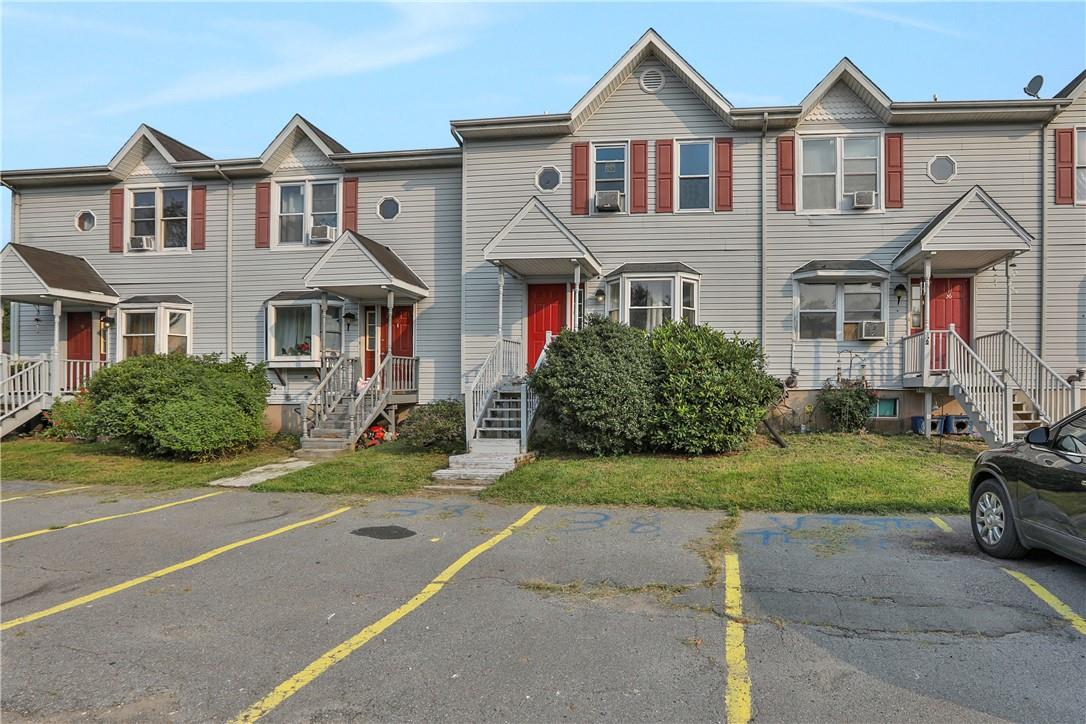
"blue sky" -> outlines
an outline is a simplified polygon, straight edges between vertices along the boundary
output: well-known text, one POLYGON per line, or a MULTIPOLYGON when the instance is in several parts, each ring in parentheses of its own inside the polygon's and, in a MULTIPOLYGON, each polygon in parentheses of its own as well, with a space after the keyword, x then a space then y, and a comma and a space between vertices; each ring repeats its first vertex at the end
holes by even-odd
MULTIPOLYGON (((106 163, 143 121, 215 157, 257 156, 296 111, 355 151, 451 146, 448 119, 566 111, 649 26, 656 29, 735 105, 796 104, 841 57, 847 55, 895 100, 1023 97, 1021 88, 1035 72, 1046 76, 1042 96, 1054 93, 1086 65, 1086 3, 887 3, 387 4, 331 3, 154 4, 24 3, 5 1, 1 8, 0 169, 106 163)), ((0 207, 3 240, 9 235, 7 191, 0 207)))

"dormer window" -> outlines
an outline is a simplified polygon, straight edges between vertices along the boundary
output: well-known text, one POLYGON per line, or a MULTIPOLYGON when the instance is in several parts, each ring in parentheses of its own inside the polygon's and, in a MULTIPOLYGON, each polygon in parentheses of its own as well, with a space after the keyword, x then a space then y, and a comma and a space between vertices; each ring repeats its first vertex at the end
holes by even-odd
POLYGON ((856 212, 882 208, 882 203, 879 185, 881 158, 880 154, 881 142, 880 135, 846 135, 837 136, 809 136, 801 138, 801 154, 802 182, 800 186, 800 209, 809 212, 856 212))
POLYGON ((278 203, 277 244, 284 246, 304 246, 314 242, 313 227, 329 227, 330 232, 319 239, 338 237, 339 221, 339 179, 320 180, 283 181, 278 184, 278 203))
POLYGON ((134 188, 129 191, 129 215, 128 222, 129 234, 127 248, 129 252, 184 250, 189 247, 189 187, 134 188))

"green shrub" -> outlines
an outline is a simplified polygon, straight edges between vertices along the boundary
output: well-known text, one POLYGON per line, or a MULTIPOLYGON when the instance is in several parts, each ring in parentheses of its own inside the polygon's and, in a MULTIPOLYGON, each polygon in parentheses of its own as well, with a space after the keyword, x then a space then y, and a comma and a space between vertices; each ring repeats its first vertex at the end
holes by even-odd
POLYGON ((54 402, 51 409, 44 415, 50 424, 41 435, 49 438, 91 440, 95 439, 94 412, 93 403, 85 393, 79 393, 73 399, 54 402))
POLYGON ((652 351, 645 333, 599 316, 591 316, 583 329, 577 332, 566 330, 554 338, 548 349, 545 363, 529 377, 529 383, 540 399, 539 414, 554 426, 557 436, 567 448, 600 455, 640 449, 646 440, 653 419, 653 372, 652 351))
POLYGON ((835 382, 828 380, 818 394, 817 404, 825 414, 832 430, 843 432, 857 432, 864 429, 870 414, 871 403, 878 397, 868 386, 865 379, 853 380, 842 378, 835 382))
POLYGON ((461 452, 466 448, 465 439, 465 415, 463 402, 456 400, 440 400, 417 406, 401 424, 398 430, 398 439, 410 448, 418 450, 436 451, 448 453, 461 452))
POLYGON ((243 356, 224 362, 216 355, 189 357, 177 354, 135 357, 99 371, 88 382, 88 394, 94 406, 93 425, 96 433, 117 439, 133 451, 141 454, 198 459, 206 459, 255 445, 266 438, 263 417, 269 386, 264 365, 249 366, 243 356))
POLYGON ((650 440, 655 447, 693 454, 725 452, 742 448, 765 417, 768 407, 779 399, 782 385, 766 372, 764 355, 759 341, 730 337, 706 325, 694 326, 676 321, 655 329, 650 337, 657 372, 655 412, 650 440))

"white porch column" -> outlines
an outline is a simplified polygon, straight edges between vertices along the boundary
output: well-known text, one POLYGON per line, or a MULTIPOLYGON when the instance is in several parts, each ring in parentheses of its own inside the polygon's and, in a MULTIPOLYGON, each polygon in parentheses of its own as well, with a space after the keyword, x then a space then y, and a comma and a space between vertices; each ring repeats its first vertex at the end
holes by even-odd
POLYGON ((497 314, 497 336, 498 340, 503 339, 503 307, 505 274, 502 266, 498 263, 497 267, 498 273, 498 291, 497 314))
POLYGON ((1012 302, 1013 296, 1012 273, 1012 267, 1011 260, 1009 257, 1005 262, 1006 301, 1006 318, 1005 327, 1009 332, 1012 328, 1012 302))
POLYGON ((571 328, 576 332, 580 326, 580 319, 579 315, 578 302, 581 298, 581 291, 580 287, 581 281, 581 269, 580 264, 574 261, 574 286, 573 309, 573 318, 571 328))
POLYGON ((925 429, 924 434, 926 438, 930 440, 931 436, 931 425, 932 417, 931 413, 932 405, 932 394, 930 390, 925 390, 924 395, 924 425, 925 429))
POLYGON ((392 328, 394 304, 394 293, 392 290, 388 290, 386 300, 388 311, 387 338, 386 343, 387 356, 392 356, 392 328))
POLYGON ((328 294, 322 290, 320 301, 320 318, 318 324, 318 331, 320 343, 320 360, 322 369, 325 365, 326 354, 326 318, 328 306, 328 294))
POLYGON ((53 362, 52 369, 53 373, 52 390, 54 397, 59 397, 62 385, 63 363, 60 353, 60 328, 62 316, 62 302, 59 300, 54 300, 53 305, 53 362))
MULTIPOLYGON (((931 261, 929 257, 924 260, 922 289, 923 305, 923 325, 924 335, 922 351, 922 373, 923 383, 927 386, 930 367, 931 350, 930 323, 930 311, 931 303, 930 292, 931 270, 931 261)), ((925 402, 927 408, 925 422, 927 426, 930 422, 930 393, 926 393, 925 402)), ((926 436, 930 438, 930 430, 926 430, 926 436)))

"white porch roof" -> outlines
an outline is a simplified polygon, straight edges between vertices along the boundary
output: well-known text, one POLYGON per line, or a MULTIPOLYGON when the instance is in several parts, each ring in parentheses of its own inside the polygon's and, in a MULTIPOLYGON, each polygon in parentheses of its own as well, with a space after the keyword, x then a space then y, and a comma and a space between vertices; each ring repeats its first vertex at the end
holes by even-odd
POLYGON ((306 287, 326 291, 342 297, 361 300, 384 301, 390 291, 400 297, 413 301, 427 297, 430 291, 424 281, 390 248, 352 231, 348 230, 325 252, 304 277, 306 287))
POLYGON ((521 276, 564 276, 572 273, 575 266, 579 266, 589 276, 598 276, 602 271, 601 265, 586 245, 549 209, 539 197, 533 195, 484 248, 484 259, 493 264, 502 266, 521 276))
POLYGON ((925 259, 930 259, 932 272, 975 272, 989 268, 1009 257, 1029 251, 1033 237, 979 185, 975 185, 935 216, 895 258, 892 264, 895 270, 906 274, 920 272, 923 268, 925 259))

